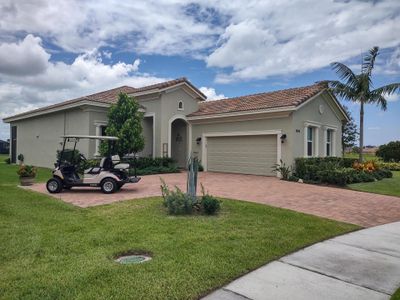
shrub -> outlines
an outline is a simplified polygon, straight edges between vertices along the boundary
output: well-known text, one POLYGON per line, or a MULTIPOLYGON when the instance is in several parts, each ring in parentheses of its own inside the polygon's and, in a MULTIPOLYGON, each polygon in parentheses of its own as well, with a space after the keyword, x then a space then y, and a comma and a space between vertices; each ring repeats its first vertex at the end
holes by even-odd
POLYGON ((400 141, 392 141, 387 144, 381 145, 377 151, 375 155, 381 158, 386 162, 394 161, 396 162, 400 162, 400 141))
POLYGON ((216 198, 208 194, 205 190, 203 185, 201 185, 202 193, 202 198, 201 196, 200 203, 201 207, 205 214, 209 215, 213 215, 217 213, 220 209, 220 201, 216 198))
POLYGON ((178 187, 175 187, 175 191, 169 189, 165 182, 161 179, 162 183, 161 188, 162 196, 164 200, 164 204, 167 208, 169 214, 176 215, 190 214, 193 212, 194 200, 186 194, 181 191, 178 187))
POLYGON ((22 164, 24 161, 24 156, 22 153, 17 156, 18 161, 22 164))
POLYGON ((286 180, 288 180, 291 173, 291 167, 287 166, 286 165, 282 160, 280 160, 280 164, 275 164, 273 167, 273 171, 277 173, 280 173, 281 177, 281 179, 286 180))
POLYGON ((357 162, 359 161, 354 161, 353 165, 353 169, 355 169, 359 171, 363 171, 371 173, 379 169, 379 165, 374 161, 370 160, 372 161, 367 161, 363 163, 357 162))
POLYGON ((209 215, 213 215, 217 213, 220 209, 220 201, 214 197, 209 195, 205 195, 201 197, 201 204, 205 214, 209 215))
POLYGON ((167 209, 169 214, 175 215, 179 215, 192 214, 193 212, 204 213, 208 215, 212 215, 217 213, 220 209, 220 201, 214 197, 205 192, 203 185, 202 190, 203 195, 200 197, 193 197, 183 192, 177 187, 175 187, 175 190, 170 190, 166 183, 161 179, 161 191, 163 199, 163 204, 167 209))
POLYGON ((18 171, 17 169, 17 174, 21 177, 35 177, 37 172, 37 170, 34 166, 30 165, 20 165, 18 171))
POLYGON ((295 160, 295 172, 294 177, 302 178, 306 183, 325 183, 343 186, 347 184, 363 182, 369 182, 391 177, 392 173, 387 169, 380 168, 380 165, 373 161, 363 163, 359 163, 355 159, 351 159, 332 157, 328 157, 326 158, 299 158, 295 160))
POLYGON ((4 162, 7 164, 11 164, 11 159, 9 157, 5 159, 4 162))
POLYGON ((400 162, 384 162, 378 161, 377 163, 380 169, 386 169, 392 171, 400 171, 400 162))
POLYGON ((306 181, 320 181, 317 175, 317 171, 332 170, 343 168, 351 168, 356 160, 351 158, 331 157, 327 157, 321 158, 318 157, 314 158, 295 158, 295 170, 294 175, 297 177, 302 179, 306 181))

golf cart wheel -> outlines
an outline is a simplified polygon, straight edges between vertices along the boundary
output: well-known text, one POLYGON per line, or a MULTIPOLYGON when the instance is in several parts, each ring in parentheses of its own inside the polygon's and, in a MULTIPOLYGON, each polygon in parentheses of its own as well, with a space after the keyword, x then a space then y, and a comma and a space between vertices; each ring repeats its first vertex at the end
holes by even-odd
POLYGON ((55 177, 50 179, 49 179, 46 184, 46 187, 49 193, 57 193, 61 192, 61 191, 63 187, 62 182, 59 178, 55 177))
POLYGON ((112 178, 105 178, 101 183, 101 189, 103 193, 108 194, 114 193, 117 189, 117 185, 116 181, 112 178))

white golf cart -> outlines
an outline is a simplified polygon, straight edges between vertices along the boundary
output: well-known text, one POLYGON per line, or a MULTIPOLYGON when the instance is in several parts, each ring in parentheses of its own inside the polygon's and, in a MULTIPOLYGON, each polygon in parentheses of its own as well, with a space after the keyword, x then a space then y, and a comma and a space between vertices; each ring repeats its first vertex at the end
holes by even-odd
POLYGON ((109 194, 119 190, 125 183, 135 183, 139 182, 141 178, 136 176, 136 171, 134 176, 129 176, 130 164, 121 162, 119 155, 112 155, 115 143, 118 139, 117 137, 105 136, 66 135, 61 137, 63 140, 63 146, 58 158, 55 168, 52 172, 53 177, 47 181, 46 188, 51 193, 58 193, 65 189, 70 189, 73 187, 100 187, 103 193, 109 194), (78 167, 80 161, 86 161, 86 158, 81 154, 77 158, 76 144, 83 139, 93 140, 94 139, 108 141, 108 155, 102 158, 98 166, 92 167, 84 171, 83 178, 80 177, 77 171, 78 167), (67 149, 65 144, 73 142, 73 149, 67 149))

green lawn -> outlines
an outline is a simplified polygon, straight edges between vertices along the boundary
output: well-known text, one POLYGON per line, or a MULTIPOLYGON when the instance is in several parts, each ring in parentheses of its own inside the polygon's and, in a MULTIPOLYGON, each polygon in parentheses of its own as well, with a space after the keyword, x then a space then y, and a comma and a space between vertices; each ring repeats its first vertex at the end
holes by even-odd
MULTIPOLYGON (((0 154, 0 184, 17 184, 19 183, 19 179, 17 173, 16 173, 18 169, 18 165, 9 165, 4 162, 4 161, 8 156, 9 155, 0 154)), ((37 177, 34 179, 38 182, 44 182, 51 178, 51 170, 46 168, 37 168, 37 177)))
POLYGON ((191 299, 196 298, 224 284, 245 273, 286 254, 311 244, 359 228, 355 226, 268 206, 224 199, 220 216, 173 217, 167 215, 159 197, 128 201, 85 209, 74 207, 51 197, 16 188, 16 167, 0 163, 0 299, 122 299, 127 298, 144 299, 191 299), (112 260, 114 254, 127 250, 143 250, 153 253, 153 260, 140 265, 119 265, 112 260))
POLYGON ((355 190, 380 194, 396 196, 400 197, 400 171, 392 171, 393 175, 393 178, 385 179, 378 181, 373 182, 363 183, 352 184, 348 185, 349 188, 355 190))
POLYGON ((400 300, 400 288, 395 292, 396 293, 392 295, 391 300, 400 300))
POLYGON ((394 293, 390 299, 391 300, 400 300, 400 288, 395 292, 395 295, 394 293))
MULTIPOLYGON (((364 161, 377 160, 379 160, 379 157, 375 156, 375 154, 368 153, 364 153, 364 161)), ((352 158, 357 159, 359 158, 359 154, 357 153, 345 153, 344 156, 346 158, 352 158)))

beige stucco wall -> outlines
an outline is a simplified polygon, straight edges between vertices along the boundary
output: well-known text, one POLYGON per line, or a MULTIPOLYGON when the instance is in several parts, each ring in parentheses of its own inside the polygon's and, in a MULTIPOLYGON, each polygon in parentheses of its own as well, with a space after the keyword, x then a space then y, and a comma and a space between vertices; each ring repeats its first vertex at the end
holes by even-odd
POLYGON ((254 120, 244 119, 232 120, 228 122, 225 122, 221 119, 214 123, 208 123, 204 124, 201 122, 192 121, 192 151, 193 155, 202 158, 202 142, 198 145, 195 140, 204 134, 213 133, 225 133, 240 132, 242 133, 252 131, 257 131, 280 130, 282 133, 287 135, 286 141, 281 146, 282 160, 287 163, 291 163, 293 161, 293 157, 291 149, 295 146, 293 143, 293 133, 291 124, 292 120, 291 116, 285 116, 287 117, 266 118, 254 120))
POLYGON ((335 128, 334 134, 335 146, 334 152, 335 156, 342 156, 342 146, 341 142, 342 126, 341 114, 331 97, 326 92, 307 103, 297 111, 293 113, 293 138, 294 140, 293 157, 305 157, 305 147, 304 143, 305 137, 305 122, 309 121, 319 127, 318 128, 318 153, 314 156, 325 157, 325 149, 326 145, 325 132, 328 128, 335 128), (319 111, 321 104, 323 112, 322 115, 319 111))
MULTIPOLYGON (((160 149, 162 150, 162 144, 165 143, 170 144, 169 138, 170 130, 170 124, 174 119, 179 118, 186 119, 186 115, 198 110, 198 100, 194 99, 185 89, 181 88, 161 94, 161 111, 162 113, 156 116, 157 123, 162 124, 161 129, 160 136, 160 140, 155 139, 159 144, 160 149), (179 100, 183 102, 184 106, 183 110, 178 110, 178 106, 179 100)), ((158 153, 161 157, 162 151, 158 153)))
POLYGON ((293 165, 295 157, 305 157, 304 138, 305 122, 308 121, 312 122, 319 127, 318 156, 325 156, 325 148, 326 144, 324 132, 328 128, 335 128, 334 135, 335 156, 342 156, 341 136, 342 126, 342 115, 330 96, 325 93, 311 100, 296 111, 282 117, 270 118, 266 114, 264 119, 250 120, 242 116, 234 118, 228 121, 222 119, 191 121, 192 125, 192 154, 202 159, 202 145, 196 144, 196 139, 207 133, 222 133, 273 130, 281 130, 282 134, 286 134, 287 138, 281 145, 282 160, 288 165, 293 165), (319 114, 319 108, 321 104, 323 107, 323 113, 319 114))
MULTIPOLYGON (((25 163, 45 167, 53 167, 56 160, 56 151, 61 148, 60 142, 63 140, 59 137, 66 134, 88 134, 89 114, 81 109, 75 109, 66 111, 54 113, 19 121, 12 122, 10 126, 17 126, 17 155, 21 153, 24 155, 25 163)), ((88 155, 88 142, 82 141, 79 145, 79 149, 84 155, 88 155)))

